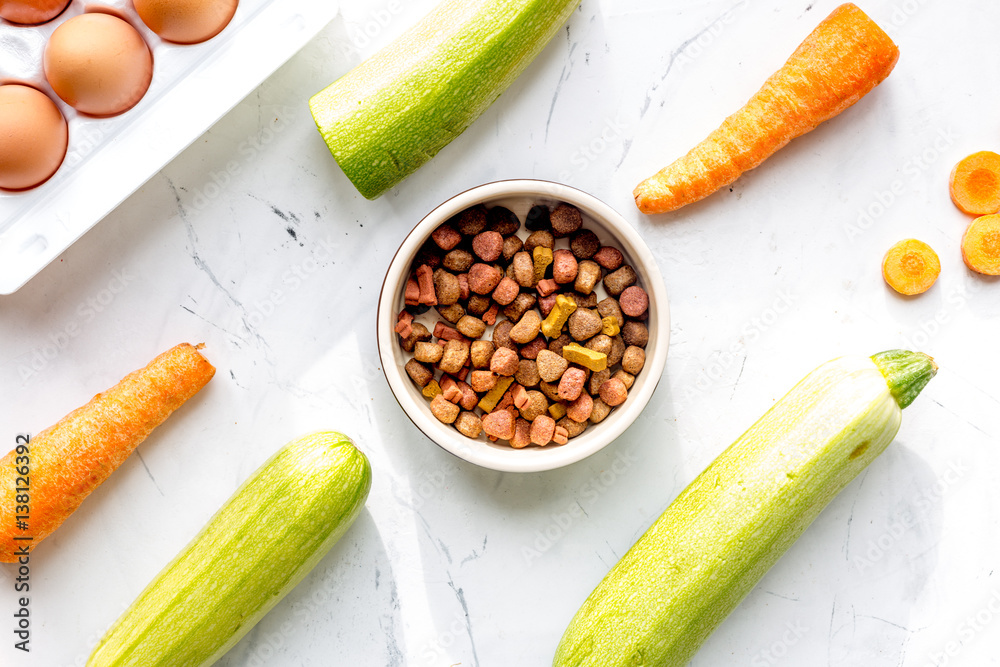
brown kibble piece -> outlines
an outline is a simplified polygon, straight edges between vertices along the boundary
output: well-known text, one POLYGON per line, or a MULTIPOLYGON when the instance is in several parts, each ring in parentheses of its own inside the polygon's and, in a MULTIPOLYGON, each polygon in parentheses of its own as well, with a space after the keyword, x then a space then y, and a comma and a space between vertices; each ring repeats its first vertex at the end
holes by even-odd
POLYGON ((621 362, 622 366, 622 370, 634 376, 642 370, 645 360, 645 353, 643 349, 636 346, 629 346, 625 351, 621 362))
POLYGON ((453 274, 443 269, 437 269, 433 274, 433 278, 437 303, 442 306, 454 304, 459 300, 460 296, 461 290, 457 277, 453 274))
POLYGON ((485 295, 491 293, 497 286, 503 278, 503 274, 501 270, 492 265, 481 263, 476 263, 471 266, 468 273, 469 286, 471 291, 476 294, 485 295))
POLYGON ((432 400, 430 404, 430 409, 432 413, 437 419, 443 423, 450 424, 456 420, 461 410, 459 406, 447 400, 443 394, 438 394, 432 400))
POLYGON ((564 347, 572 342, 570 335, 564 333, 549 342, 548 347, 549 351, 561 356, 564 347))
POLYGON ((540 376, 537 369, 536 361, 528 359, 520 359, 518 369, 515 375, 515 380, 522 386, 530 388, 537 387, 540 381, 540 376))
POLYGON ((556 382, 552 383, 544 381, 539 383, 539 389, 550 401, 559 401, 558 390, 558 383, 556 382))
POLYGON ((457 323, 465 314, 465 309, 458 303, 454 303, 447 306, 438 306, 436 309, 439 314, 447 321, 453 324, 457 323))
POLYGON ((533 390, 526 392, 524 404, 518 407, 521 417, 530 422, 542 415, 546 414, 549 407, 549 402, 546 396, 540 391, 533 390))
POLYGON ((553 261, 552 265, 553 279, 557 284, 565 284, 572 283, 576 278, 578 270, 578 262, 571 251, 564 249, 558 249, 553 252, 553 261))
POLYGON ((514 279, 522 287, 529 288, 535 285, 534 262, 530 253, 522 250, 516 253, 513 257, 511 265, 514 279))
POLYGON ((598 313, 603 317, 614 317, 619 327, 624 326, 625 322, 624 315, 616 299, 612 297, 607 297, 597 304, 598 313))
POLYGON ((513 323, 509 320, 504 320, 497 324, 494 328, 492 335, 492 340, 496 348, 507 348, 516 352, 518 346, 510 339, 509 332, 513 327, 513 323))
POLYGON ((460 333, 471 339, 478 339, 485 333, 486 327, 485 323, 478 318, 468 315, 464 315, 458 322, 456 327, 460 333))
POLYGON ((593 409, 593 398, 586 392, 581 392, 577 399, 571 402, 567 407, 567 411, 566 416, 572 420, 578 422, 584 422, 589 419, 593 409))
POLYGON ((606 356, 610 354, 613 346, 613 342, 611 337, 602 333, 595 335, 595 336, 585 343, 585 347, 596 352, 605 354, 606 356))
POLYGON ((480 417, 473 412, 469 411, 464 411, 459 414, 454 424, 457 429, 465 436, 473 439, 478 438, 482 430, 482 425, 480 417))
POLYGON ((555 307, 556 301, 558 295, 554 293, 547 296, 544 296, 538 299, 538 305, 543 317, 547 317, 555 307))
POLYGON ((585 341, 595 336, 600 333, 602 326, 601 316, 596 312, 592 310, 584 308, 579 308, 570 315, 568 322, 568 328, 569 334, 575 341, 585 341))
POLYGON ((628 321, 622 328, 621 336, 626 344, 643 348, 647 347, 649 335, 647 326, 641 322, 628 321))
POLYGON ((499 347, 493 355, 490 364, 490 370, 493 372, 503 376, 513 376, 516 372, 518 368, 519 359, 516 352, 506 347, 499 347))
POLYGON ((495 302, 501 306, 506 306, 513 302, 519 293, 519 286, 516 281, 509 277, 504 277, 500 282, 493 292, 492 297, 495 302))
POLYGON ((624 383, 618 377, 613 377, 602 384, 599 392, 601 400, 610 407, 615 407, 624 402, 627 396, 627 390, 624 383))
POLYGON ((545 446, 551 442, 555 432, 556 421, 547 415, 540 415, 531 422, 530 435, 530 441, 534 444, 541 446, 545 446))
POLYGON ((599 398, 594 400, 592 411, 589 419, 592 424, 597 424, 604 420, 611 412, 612 408, 599 398))
POLYGON ((587 378, 585 371, 579 368, 571 367, 565 371, 559 381, 558 394, 560 399, 566 401, 574 401, 580 396, 587 378))
POLYGON ((515 418, 509 411, 501 409, 482 416, 481 422, 483 430, 487 435, 498 439, 509 440, 515 435, 515 418))
POLYGON ((462 273, 467 272, 474 262, 474 257, 471 253, 464 249, 456 248, 447 253, 443 259, 442 266, 448 270, 457 273, 462 273))
POLYGON ((463 235, 471 237, 476 235, 483 231, 486 227, 487 221, 487 210, 484 205, 478 204, 463 211, 456 216, 450 221, 454 228, 463 235))
POLYGON ((523 249, 523 241, 515 235, 505 237, 502 250, 502 255, 506 261, 510 262, 515 255, 523 249))
POLYGON ((621 294, 619 298, 620 306, 624 314, 630 317, 637 318, 642 316, 646 313, 648 306, 648 296, 644 290, 637 286, 633 285, 625 289, 621 294))
POLYGON ((428 238, 418 251, 414 258, 413 266, 418 266, 425 265, 432 270, 440 266, 442 261, 441 250, 437 245, 432 238, 428 238))
POLYGON ((414 350, 416 343, 430 340, 432 336, 430 332, 424 325, 418 322, 411 323, 411 332, 409 336, 401 341, 400 345, 404 351, 411 352, 414 350))
POLYGON ((472 240, 472 247, 473 251, 483 262, 490 263, 497 261, 502 254, 504 241, 502 235, 494 231, 485 231, 476 235, 472 240))
POLYGON ((596 302, 596 295, 593 291, 596 285, 601 278, 601 269, 597 263, 590 260, 582 260, 578 266, 578 273, 574 283, 574 289, 581 294, 592 296, 596 302))
POLYGON ((487 228, 497 232, 504 236, 515 234, 520 229, 521 223, 516 214, 506 207, 500 206, 495 206, 488 209, 487 216, 487 228))
POLYGON ((489 297, 476 294, 470 294, 466 306, 467 313, 477 316, 482 316, 490 307, 492 303, 489 297))
POLYGON ((536 247, 554 248, 555 243, 555 239, 551 231, 545 230, 538 230, 531 233, 524 242, 524 250, 532 254, 536 247))
POLYGON ((560 238, 569 236, 578 231, 582 226, 582 214, 576 207, 566 203, 561 203, 551 212, 550 217, 553 233, 556 238, 560 238))
POLYGON ((602 246, 597 236, 592 230, 582 229, 571 236, 570 245, 570 249, 576 258, 581 260, 593 258, 602 246))
POLYGON ((604 370, 592 373, 588 381, 587 389, 588 393, 594 396, 598 395, 601 384, 612 376, 609 368, 604 370))
POLYGON ((538 336, 527 344, 522 346, 519 350, 519 355, 522 359, 535 360, 540 351, 548 349, 548 344, 543 336, 538 336))
POLYGON ((510 329, 509 336, 512 341, 519 344, 526 344, 538 337, 541 329, 542 321, 541 317, 536 310, 528 310, 521 318, 519 322, 510 329))
POLYGON ((439 367, 443 372, 451 374, 457 374, 465 364, 469 357, 470 347, 467 342, 458 340, 448 340, 445 346, 441 361, 439 363, 439 367))
POLYGON ((569 362, 560 355, 548 350, 540 350, 536 358, 536 364, 541 380, 551 383, 557 382, 562 376, 569 366, 569 362))
POLYGON ((488 368, 490 363, 491 358, 495 350, 494 344, 490 341, 480 340, 476 340, 471 343, 471 350, 470 355, 473 368, 481 369, 488 368))
POLYGON ((415 359, 411 359, 405 364, 404 368, 407 374, 418 387, 423 388, 434 378, 434 372, 415 359))
POLYGON ((630 265, 624 265, 615 271, 605 276, 603 283, 606 291, 612 296, 617 297, 626 289, 636 283, 638 278, 636 273, 630 265))
POLYGON ((537 302, 537 297, 530 293, 524 292, 520 292, 512 303, 505 307, 503 312, 505 317, 512 322, 519 322, 522 318, 529 310, 533 309, 537 302))
POLYGON ((623 357, 624 353, 627 346, 620 335, 612 337, 612 349, 608 356, 608 363, 609 367, 613 367, 619 363, 623 357))
POLYGON ((461 236, 449 223, 443 223, 432 233, 431 237, 437 246, 446 252, 452 250, 461 240, 461 236))
POLYGON ((417 342, 413 352, 415 360, 419 362, 434 364, 440 361, 443 355, 443 347, 438 344, 430 342, 417 342))
POLYGON ((598 250, 592 259, 600 265, 601 267, 610 271, 614 271, 620 268, 624 262, 624 258, 622 254, 617 248, 605 246, 598 250))

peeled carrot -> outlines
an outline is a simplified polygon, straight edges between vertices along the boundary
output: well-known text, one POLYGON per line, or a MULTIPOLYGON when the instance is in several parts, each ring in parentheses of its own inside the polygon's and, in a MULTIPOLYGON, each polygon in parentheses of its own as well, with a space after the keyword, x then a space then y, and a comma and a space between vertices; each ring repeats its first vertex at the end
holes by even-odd
POLYGON ((972 222, 963 237, 962 244, 963 258, 968 268, 979 273, 989 275, 1000 275, 1000 215, 993 214, 979 217, 972 222))
POLYGON ((112 388, 95 396, 88 404, 73 411, 56 424, 31 438, 26 449, 19 453, 16 448, 0 461, 0 562, 14 562, 59 527, 93 490, 103 482, 153 430, 212 378, 216 369, 191 344, 181 344, 162 354, 145 367, 128 375, 112 388))
POLYGON ((928 244, 915 239, 905 239, 896 244, 884 255, 882 270, 883 276, 888 285, 901 294, 908 295, 920 294, 926 291, 936 282, 941 269, 938 255, 928 244))
POLYGON ((952 200, 959 209, 970 215, 984 215, 997 213, 1000 209, 1000 155, 990 151, 981 151, 968 156, 957 164, 950 175, 950 192, 952 200))
POLYGON ((638 209, 649 214, 671 211, 701 199, 736 180, 741 174, 755 167, 793 139, 810 131, 855 103, 887 77, 898 59, 898 49, 885 32, 854 4, 847 3, 834 10, 802 43, 787 61, 746 104, 686 155, 637 186, 633 193, 638 209))

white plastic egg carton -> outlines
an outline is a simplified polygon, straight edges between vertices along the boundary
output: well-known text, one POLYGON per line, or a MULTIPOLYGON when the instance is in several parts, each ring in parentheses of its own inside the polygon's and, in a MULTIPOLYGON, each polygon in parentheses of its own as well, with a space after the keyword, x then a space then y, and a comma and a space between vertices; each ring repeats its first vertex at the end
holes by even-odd
POLYGON ((301 48, 338 14, 337 0, 240 0, 235 16, 222 33, 198 45, 176 45, 162 40, 139 20, 129 0, 89 3, 73 0, 65 12, 43 26, 23 27, 0 21, 0 83, 27 82, 46 92, 58 105, 69 123, 69 143, 66 158, 54 176, 36 189, 15 193, 0 191, 0 295, 16 291, 215 123, 301 48), (140 32, 153 53, 154 73, 148 92, 133 109, 115 117, 99 119, 81 115, 58 99, 46 82, 41 65, 44 46, 51 32, 67 19, 102 5, 127 18, 140 32))

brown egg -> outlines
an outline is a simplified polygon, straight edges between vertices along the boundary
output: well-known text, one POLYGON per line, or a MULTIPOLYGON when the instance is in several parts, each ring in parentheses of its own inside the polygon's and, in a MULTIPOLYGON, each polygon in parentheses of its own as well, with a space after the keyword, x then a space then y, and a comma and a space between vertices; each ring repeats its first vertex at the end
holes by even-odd
POLYGON ((0 17, 15 24, 34 25, 44 23, 51 20, 60 14, 68 5, 71 0, 0 0, 0 17))
POLYGON ((233 17, 237 8, 238 0, 132 0, 135 10, 146 25, 164 40, 184 44, 192 44, 205 41, 215 36, 225 28, 233 17))
POLYGON ((65 156, 68 142, 68 131, 67 122, 52 99, 36 89, 25 85, 0 85, 0 188, 10 190, 22 190, 40 185, 57 171, 65 156))
POLYGON ((152 54, 141 36, 129 23, 115 16, 94 12, 73 17, 58 27, 52 34, 44 50, 43 63, 46 78, 58 96, 80 112, 96 116, 112 116, 128 110, 138 103, 148 89, 152 76, 152 54))

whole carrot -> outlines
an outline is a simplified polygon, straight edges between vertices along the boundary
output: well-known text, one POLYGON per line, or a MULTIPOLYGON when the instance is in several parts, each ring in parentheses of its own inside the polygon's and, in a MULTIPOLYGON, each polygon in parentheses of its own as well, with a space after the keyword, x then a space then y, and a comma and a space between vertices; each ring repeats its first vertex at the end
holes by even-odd
POLYGON ((145 367, 128 375, 112 388, 95 396, 88 404, 73 411, 56 424, 30 439, 27 455, 12 451, 0 461, 0 562, 14 562, 57 528, 129 455, 154 429, 212 378, 216 369, 192 345, 184 343, 162 354, 145 367))
POLYGON ((649 214, 671 211, 701 199, 736 180, 741 174, 755 167, 793 139, 810 131, 855 103, 887 77, 894 67, 899 55, 898 49, 885 32, 854 4, 848 3, 837 8, 811 33, 786 62, 746 104, 686 155, 638 185, 634 191, 635 202, 641 211, 649 214))

